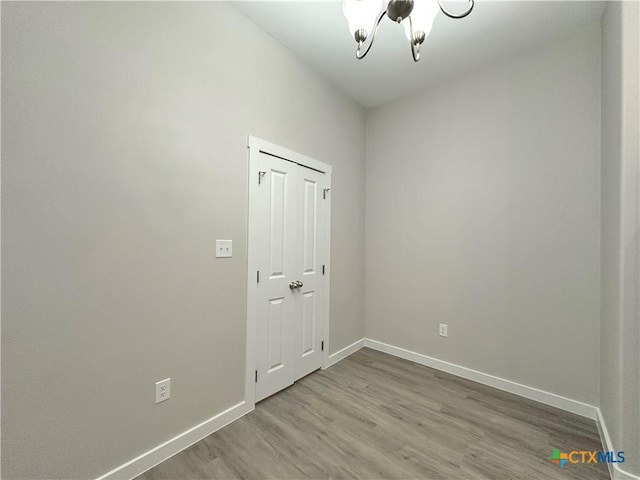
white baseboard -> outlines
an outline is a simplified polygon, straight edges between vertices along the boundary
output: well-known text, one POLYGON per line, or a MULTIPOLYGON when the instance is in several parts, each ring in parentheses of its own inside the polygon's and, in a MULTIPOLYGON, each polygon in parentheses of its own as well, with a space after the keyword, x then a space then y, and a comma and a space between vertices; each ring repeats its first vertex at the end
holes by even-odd
POLYGON ((595 420, 597 408, 591 405, 532 387, 528 386, 441 360, 408 350, 370 339, 365 339, 365 346, 386 353, 423 365, 483 384, 545 404, 583 416, 595 420))
MULTIPOLYGON (((614 447, 603 416, 600 408, 596 408, 596 422, 600 436, 603 448, 603 451, 617 451, 614 447)), ((640 480, 640 476, 634 475, 624 470, 617 464, 608 463, 609 473, 612 480, 640 480)))
MULTIPOLYGON (((96 480, 111 480, 132 479, 143 473, 202 439, 236 420, 254 409, 255 405, 244 401, 184 432, 101 476, 96 480)), ((330 355, 324 369, 333 365, 364 347, 365 339, 363 338, 330 355)))
MULTIPOLYGON (((615 451, 601 412, 599 408, 555 394, 471 369, 415 352, 374 340, 363 338, 330 355, 324 369, 333 365, 366 346, 373 349, 486 385, 595 420, 599 431, 604 451, 615 451)), ((255 406, 244 401, 184 432, 156 447, 101 476, 96 480, 132 479, 253 410, 255 406)), ((625 471, 616 464, 608 464, 612 480, 640 480, 640 478, 625 471)))
POLYGON ((328 362, 323 366, 323 370, 333 365, 359 350, 365 346, 365 339, 363 338, 332 354, 328 358, 328 362))
POLYGON ((253 410, 253 406, 243 401, 234 406, 178 435, 171 439, 101 476, 96 480, 132 479, 218 430, 253 410))

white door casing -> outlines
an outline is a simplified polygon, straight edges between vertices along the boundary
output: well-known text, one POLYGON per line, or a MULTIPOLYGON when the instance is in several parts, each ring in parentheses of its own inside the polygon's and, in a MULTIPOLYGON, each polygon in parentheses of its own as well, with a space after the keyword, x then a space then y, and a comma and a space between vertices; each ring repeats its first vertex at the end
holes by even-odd
POLYGON ((245 401, 251 405, 291 384, 297 379, 327 364, 328 357, 329 305, 330 201, 331 167, 320 162, 253 137, 249 137, 249 217, 247 323, 247 355, 245 401), (291 289, 289 285, 302 285, 291 289))

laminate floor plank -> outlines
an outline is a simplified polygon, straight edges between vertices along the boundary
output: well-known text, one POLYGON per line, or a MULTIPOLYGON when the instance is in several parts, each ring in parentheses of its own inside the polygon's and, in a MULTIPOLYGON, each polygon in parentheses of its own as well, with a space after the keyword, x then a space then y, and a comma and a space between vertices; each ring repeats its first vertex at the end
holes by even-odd
POLYGON ((562 469, 549 461, 555 447, 562 451, 602 449, 595 421, 379 352, 364 348, 326 370, 312 373, 281 392, 259 403, 255 410, 143 474, 136 480, 291 479, 410 479, 551 479, 609 479, 606 464, 566 464, 562 469))

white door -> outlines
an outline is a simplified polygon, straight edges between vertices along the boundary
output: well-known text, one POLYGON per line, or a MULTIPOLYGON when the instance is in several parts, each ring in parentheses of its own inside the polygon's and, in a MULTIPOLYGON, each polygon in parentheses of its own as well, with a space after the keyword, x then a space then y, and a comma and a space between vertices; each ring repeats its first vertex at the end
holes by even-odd
POLYGON ((292 384, 296 380, 321 367, 322 363, 324 288, 323 276, 324 254, 324 174, 277 157, 259 152, 252 156, 251 177, 260 183, 252 191, 256 201, 250 228, 257 229, 253 238, 257 258, 256 355, 256 402, 292 384))
POLYGON ((296 273, 302 284, 297 293, 296 326, 295 352, 296 356, 295 365, 296 379, 301 378, 322 366, 322 329, 323 309, 325 305, 323 294, 324 286, 323 276, 324 256, 324 218, 325 204, 323 200, 325 174, 308 168, 298 166, 298 195, 296 200, 298 207, 298 223, 297 228, 298 236, 296 260, 296 273))

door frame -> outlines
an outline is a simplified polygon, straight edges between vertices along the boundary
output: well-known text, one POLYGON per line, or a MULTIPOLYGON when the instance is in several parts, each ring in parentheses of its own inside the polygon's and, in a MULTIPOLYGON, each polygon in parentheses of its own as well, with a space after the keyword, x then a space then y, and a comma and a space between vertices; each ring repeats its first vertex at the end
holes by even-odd
POLYGON ((258 240, 256 228, 252 226, 252 221, 257 215, 257 199, 255 193, 258 183, 258 178, 254 178, 252 171, 252 156, 257 155, 262 152, 321 172, 325 174, 325 186, 327 190, 325 209, 325 243, 325 273, 324 277, 325 299, 322 322, 323 330, 324 349, 322 357, 322 369, 327 367, 329 360, 330 304, 330 279, 331 269, 330 265, 331 215, 331 192, 332 166, 250 135, 249 135, 247 144, 248 150, 248 223, 247 246, 247 307, 246 340, 245 387, 245 402, 252 410, 255 406, 255 384, 257 320, 257 269, 258 262, 256 246, 258 240))

